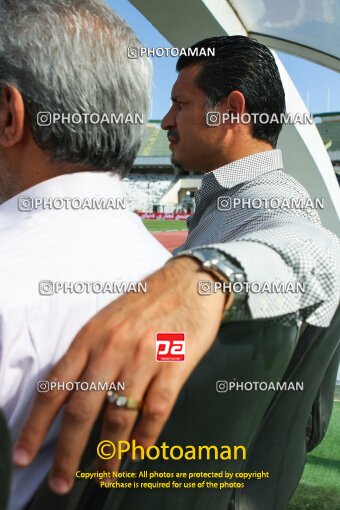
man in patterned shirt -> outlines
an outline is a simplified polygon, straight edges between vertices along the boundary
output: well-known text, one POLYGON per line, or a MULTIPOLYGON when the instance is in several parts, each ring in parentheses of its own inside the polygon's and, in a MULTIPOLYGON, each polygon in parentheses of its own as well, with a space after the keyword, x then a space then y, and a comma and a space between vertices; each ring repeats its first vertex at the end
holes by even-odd
MULTIPOLYGON (((173 106, 163 120, 162 127, 167 130, 175 165, 204 174, 201 188, 196 197, 196 211, 189 221, 189 238, 166 266, 148 278, 148 293, 141 295, 125 295, 100 312, 77 336, 68 352, 49 375, 53 380, 114 380, 117 376, 128 381, 128 396, 144 402, 141 413, 107 404, 103 420, 103 438, 113 441, 132 438, 145 447, 155 443, 168 418, 184 383, 213 343, 224 314, 228 320, 260 319, 279 320, 285 324, 300 324, 304 322, 327 328, 339 303, 340 253, 337 237, 322 227, 316 210, 302 207, 267 207, 270 200, 309 199, 307 191, 293 178, 284 173, 280 151, 275 148, 282 125, 278 122, 268 123, 227 122, 212 126, 213 116, 207 120, 206 115, 210 110, 221 115, 228 113, 240 118, 246 113, 280 115, 285 111, 284 93, 276 63, 271 52, 264 46, 243 36, 210 38, 193 46, 215 49, 215 57, 181 57, 177 63, 178 77, 172 91, 173 106), (187 354, 185 363, 156 363, 154 358, 155 336, 158 331, 185 331, 187 354), (204 297, 196 290, 201 279, 213 286, 216 282, 264 285, 269 282, 280 284, 303 283, 303 292, 255 292, 253 288, 243 292, 212 292, 204 297), (250 203, 255 199, 264 201, 260 208, 250 203)), ((55 415, 68 398, 57 452, 50 479, 51 489, 60 494, 68 492, 73 484, 73 475, 78 465, 92 426, 104 403, 106 396, 97 392, 92 395, 73 392, 48 398, 38 396, 17 447, 16 462, 22 466, 29 464, 35 456, 55 415)), ((107 469, 118 468, 115 459, 107 463, 107 469)))

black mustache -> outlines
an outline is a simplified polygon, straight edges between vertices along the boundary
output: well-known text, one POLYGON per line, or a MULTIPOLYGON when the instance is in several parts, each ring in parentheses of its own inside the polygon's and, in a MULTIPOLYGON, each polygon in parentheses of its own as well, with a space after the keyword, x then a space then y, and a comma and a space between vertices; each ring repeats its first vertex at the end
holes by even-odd
POLYGON ((180 138, 176 130, 174 129, 172 129, 168 131, 167 136, 170 137, 174 138, 176 141, 177 142, 178 142, 180 138))

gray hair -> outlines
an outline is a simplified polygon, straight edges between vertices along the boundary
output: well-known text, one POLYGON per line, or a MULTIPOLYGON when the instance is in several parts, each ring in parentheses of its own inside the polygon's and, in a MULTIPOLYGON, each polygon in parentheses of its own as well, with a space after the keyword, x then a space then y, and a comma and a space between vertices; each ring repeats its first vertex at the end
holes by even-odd
POLYGON ((22 94, 33 138, 38 146, 48 154, 51 160, 80 165, 92 170, 112 170, 124 177, 130 169, 140 147, 145 127, 144 123, 57 123, 46 126, 37 125, 38 112, 46 112, 66 114, 114 114, 124 119, 130 114, 146 119, 148 113, 151 88, 151 62, 146 57, 128 58, 128 47, 140 48, 141 44, 127 24, 101 0, 0 0, 0 91, 8 84, 14 85, 22 94))

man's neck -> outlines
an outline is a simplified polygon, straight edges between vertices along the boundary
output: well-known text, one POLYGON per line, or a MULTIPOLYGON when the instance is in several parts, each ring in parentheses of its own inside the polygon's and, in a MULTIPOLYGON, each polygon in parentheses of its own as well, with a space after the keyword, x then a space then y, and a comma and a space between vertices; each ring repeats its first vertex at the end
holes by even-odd
POLYGON ((39 168, 35 170, 29 170, 16 173, 14 172, 7 176, 6 182, 2 183, 2 188, 0 195, 0 204, 36 185, 56 177, 63 175, 67 175, 94 170, 92 168, 78 167, 80 166, 72 165, 57 164, 47 168, 39 168))

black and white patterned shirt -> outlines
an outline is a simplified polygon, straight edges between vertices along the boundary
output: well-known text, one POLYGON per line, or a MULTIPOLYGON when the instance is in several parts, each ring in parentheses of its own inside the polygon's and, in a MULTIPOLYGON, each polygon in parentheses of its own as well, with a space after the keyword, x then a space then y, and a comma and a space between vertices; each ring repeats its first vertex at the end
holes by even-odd
POLYGON ((286 290, 292 284, 303 282, 303 292, 294 290, 282 292, 248 292, 248 298, 244 308, 244 319, 275 318, 285 324, 306 322, 315 326, 328 327, 340 300, 340 242, 336 235, 323 228, 316 208, 309 206, 314 203, 303 186, 283 170, 281 151, 277 149, 252 155, 230 163, 204 175, 201 187, 196 195, 196 211, 188 220, 188 237, 185 243, 174 251, 174 255, 189 249, 207 246, 217 248, 236 261, 242 268, 246 275, 247 282, 263 285, 267 282, 284 282, 286 290))

